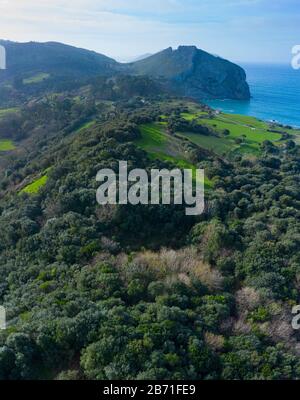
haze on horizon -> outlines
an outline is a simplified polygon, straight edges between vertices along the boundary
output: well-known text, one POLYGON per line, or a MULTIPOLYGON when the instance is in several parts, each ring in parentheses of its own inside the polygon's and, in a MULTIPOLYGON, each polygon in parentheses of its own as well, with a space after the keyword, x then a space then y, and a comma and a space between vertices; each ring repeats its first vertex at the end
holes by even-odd
POLYGON ((300 42, 300 7, 299 0, 228 0, 99 0, 75 0, 71 1, 57 0, 48 1, 44 0, 0 0, 0 38, 19 42, 34 41, 57 41, 96 51, 120 60, 127 60, 132 57, 147 53, 154 53, 169 46, 176 47, 180 45, 194 45, 209 52, 237 62, 264 62, 289 63, 291 58, 291 48, 300 42))

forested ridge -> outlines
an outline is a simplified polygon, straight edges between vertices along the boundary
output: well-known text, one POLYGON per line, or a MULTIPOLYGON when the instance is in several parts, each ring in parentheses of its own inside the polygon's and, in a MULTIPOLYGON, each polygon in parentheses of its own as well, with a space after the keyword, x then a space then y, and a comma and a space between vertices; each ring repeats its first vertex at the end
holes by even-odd
POLYGON ((298 334, 291 326, 293 304, 299 304, 300 230, 300 172, 299 147, 287 127, 272 127, 283 136, 276 142, 262 140, 254 154, 239 152, 227 156, 202 147, 182 136, 186 132, 223 143, 229 134, 190 118, 192 107, 214 119, 213 111, 182 99, 166 97, 148 78, 118 78, 117 82, 99 78, 76 90, 30 98, 0 120, 0 137, 14 140, 16 150, 1 155, 0 246, 0 303, 7 308, 8 329, 0 332, 0 379, 299 379, 300 373, 298 334), (96 174, 102 168, 118 169, 118 160, 127 160, 130 168, 175 168, 182 153, 181 164, 204 168, 207 180, 205 213, 197 217, 186 217, 184 206, 121 206, 117 205, 99 206, 96 201, 96 174), (150 149, 146 126, 154 126, 164 130, 165 155, 160 148, 150 149), (168 137, 174 147, 168 147, 168 137))

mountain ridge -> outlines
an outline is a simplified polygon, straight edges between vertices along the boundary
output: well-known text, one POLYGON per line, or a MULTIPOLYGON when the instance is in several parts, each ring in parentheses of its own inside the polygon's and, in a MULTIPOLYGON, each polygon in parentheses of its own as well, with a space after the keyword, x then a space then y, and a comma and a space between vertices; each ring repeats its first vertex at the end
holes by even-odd
POLYGON ((237 99, 246 100, 250 98, 250 91, 246 79, 245 71, 237 65, 229 61, 211 54, 199 49, 195 46, 179 46, 176 50, 171 47, 138 61, 127 63, 120 63, 111 58, 96 52, 56 42, 49 42, 41 43, 37 42, 19 43, 0 40, 0 44, 6 48, 7 58, 7 69, 0 72, 0 82, 11 81, 18 78, 25 79, 40 73, 50 74, 54 78, 87 78, 99 75, 106 76, 114 76, 119 74, 136 75, 147 75, 160 81, 169 92, 179 95, 196 98, 202 98, 237 99))
POLYGON ((16 42, 0 40, 0 44, 5 47, 7 55, 7 65, 6 74, 21 73, 31 72, 30 68, 37 69, 46 68, 50 70, 44 72, 56 72, 58 68, 62 68, 62 73, 67 73, 72 75, 72 73, 80 74, 97 73, 100 66, 103 72, 108 72, 109 69, 117 64, 115 60, 99 53, 81 48, 72 46, 57 42, 52 41, 43 43, 35 42, 20 43, 16 42), (79 67, 86 67, 81 71, 79 67), (30 51, 30 60, 27 56, 30 51), (86 69, 88 65, 88 71, 86 69))

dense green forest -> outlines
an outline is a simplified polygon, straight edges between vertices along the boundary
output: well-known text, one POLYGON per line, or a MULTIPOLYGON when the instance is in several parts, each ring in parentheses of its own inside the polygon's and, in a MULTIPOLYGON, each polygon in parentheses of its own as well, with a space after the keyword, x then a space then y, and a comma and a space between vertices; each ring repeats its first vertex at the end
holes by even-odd
POLYGON ((12 105, 0 111, 0 141, 10 141, 12 147, 0 150, 0 303, 6 307, 8 328, 0 333, 0 379, 300 379, 298 333, 291 326, 293 305, 299 304, 300 248, 300 183, 299 132, 283 126, 271 125, 246 117, 217 114, 208 107, 188 100, 168 97, 151 78, 120 76, 113 79, 99 78, 86 81, 76 89, 44 94, 15 89, 12 105), (96 201, 96 174, 102 168, 118 169, 118 160, 127 160, 130 168, 204 168, 206 176, 205 212, 197 217, 186 217, 184 206, 98 205, 96 201))

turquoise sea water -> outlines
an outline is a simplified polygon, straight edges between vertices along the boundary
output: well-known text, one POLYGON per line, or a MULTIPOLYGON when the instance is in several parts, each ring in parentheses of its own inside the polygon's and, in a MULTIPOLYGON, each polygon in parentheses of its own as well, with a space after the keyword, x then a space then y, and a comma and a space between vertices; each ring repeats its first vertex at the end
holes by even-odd
POLYGON ((217 100, 207 101, 207 104, 214 108, 216 108, 228 113, 236 113, 254 116, 263 120, 275 120, 280 123, 300 127, 300 70, 294 70, 290 65, 252 64, 241 65, 245 70, 247 74, 247 80, 250 86, 251 93, 252 97, 250 101, 217 100))

